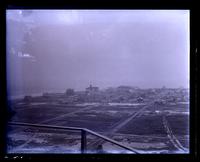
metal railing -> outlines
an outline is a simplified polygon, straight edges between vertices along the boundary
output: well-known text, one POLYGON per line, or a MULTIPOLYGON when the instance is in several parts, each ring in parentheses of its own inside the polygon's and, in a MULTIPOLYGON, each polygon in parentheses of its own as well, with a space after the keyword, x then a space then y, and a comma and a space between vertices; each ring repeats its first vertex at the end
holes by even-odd
POLYGON ((74 127, 69 127, 59 126, 51 125, 39 124, 35 124, 19 122, 8 122, 9 126, 10 125, 27 126, 41 128, 59 129, 62 130, 71 130, 80 131, 81 133, 81 152, 82 154, 87 153, 87 135, 88 133, 105 140, 106 141, 107 141, 120 147, 132 152, 136 154, 139 154, 138 151, 130 147, 124 145, 114 140, 100 134, 86 128, 74 127))

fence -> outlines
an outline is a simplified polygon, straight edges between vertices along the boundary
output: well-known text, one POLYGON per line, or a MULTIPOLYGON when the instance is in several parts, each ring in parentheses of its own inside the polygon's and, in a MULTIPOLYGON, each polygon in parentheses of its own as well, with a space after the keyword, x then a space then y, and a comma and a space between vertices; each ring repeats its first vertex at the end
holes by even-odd
POLYGON ((90 134, 100 138, 104 140, 120 147, 132 152, 136 154, 138 154, 137 150, 134 149, 130 147, 124 145, 114 140, 100 134, 86 128, 72 127, 55 126, 53 125, 37 124, 26 123, 18 122, 8 122, 9 126, 10 125, 27 126, 41 128, 57 129, 64 130, 71 130, 80 131, 81 133, 81 153, 83 154, 87 153, 87 134, 90 134))

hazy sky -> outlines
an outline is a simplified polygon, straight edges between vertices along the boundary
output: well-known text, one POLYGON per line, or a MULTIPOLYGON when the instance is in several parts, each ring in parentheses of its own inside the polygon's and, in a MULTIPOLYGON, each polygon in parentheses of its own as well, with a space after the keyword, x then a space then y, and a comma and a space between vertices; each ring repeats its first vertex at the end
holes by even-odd
POLYGON ((111 86, 117 86, 124 85, 137 86, 141 88, 166 87, 189 87, 189 11, 185 10, 122 10, 25 10, 7 10, 7 55, 9 88, 12 92, 21 91, 25 93, 35 93, 45 91, 64 91, 68 88, 74 88, 77 90, 82 90, 90 84, 103 88, 111 86))

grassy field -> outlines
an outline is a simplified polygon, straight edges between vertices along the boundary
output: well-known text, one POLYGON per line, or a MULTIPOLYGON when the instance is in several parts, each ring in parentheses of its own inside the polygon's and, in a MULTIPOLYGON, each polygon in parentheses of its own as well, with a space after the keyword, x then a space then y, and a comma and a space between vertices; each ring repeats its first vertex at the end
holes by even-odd
POLYGON ((119 133, 128 134, 145 135, 153 135, 162 136, 166 135, 166 133, 163 126, 162 120, 162 116, 160 115, 143 115, 139 117, 134 119, 124 127, 120 130, 119 129, 119 133))
POLYGON ((184 114, 178 115, 180 114, 176 114, 174 115, 168 115, 167 118, 168 121, 172 130, 175 135, 189 135, 189 116, 184 114))

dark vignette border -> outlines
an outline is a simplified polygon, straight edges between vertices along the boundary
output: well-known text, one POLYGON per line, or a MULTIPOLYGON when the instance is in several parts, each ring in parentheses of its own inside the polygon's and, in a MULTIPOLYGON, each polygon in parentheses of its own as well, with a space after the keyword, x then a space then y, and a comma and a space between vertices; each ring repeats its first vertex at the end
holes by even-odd
POLYGON ((197 64, 198 66, 197 57, 197 30, 198 26, 197 17, 197 2, 194 0, 126 0, 42 0, 38 1, 34 0, 8 0, 0 3, 0 46, 0 104, 0 149, 0 160, 32 160, 65 160, 69 160, 92 161, 111 160, 118 161, 122 161, 126 160, 131 161, 133 160, 138 161, 161 161, 165 160, 169 161, 173 160, 184 161, 195 161, 199 160, 199 138, 197 120, 198 115, 197 102, 198 81, 197 75, 198 71, 197 64), (6 98, 7 100, 6 81, 6 15, 6 9, 179 9, 183 9, 190 10, 190 154, 172 154, 174 155, 166 154, 159 155, 151 154, 147 155, 147 154, 136 155, 124 154, 89 154, 85 155, 79 154, 54 155, 50 154, 6 154, 6 133, 7 109, 7 105, 6 98))

